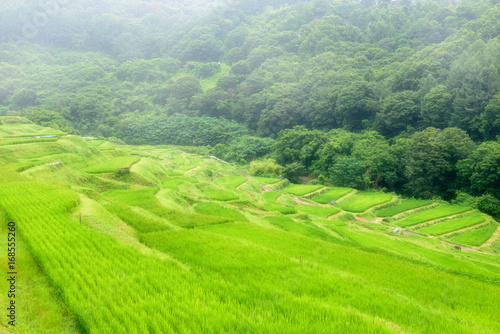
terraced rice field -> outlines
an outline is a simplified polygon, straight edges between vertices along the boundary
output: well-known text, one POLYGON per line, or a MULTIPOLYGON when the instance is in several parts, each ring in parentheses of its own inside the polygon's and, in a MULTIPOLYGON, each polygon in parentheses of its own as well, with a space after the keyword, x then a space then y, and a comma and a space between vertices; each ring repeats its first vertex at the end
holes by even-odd
POLYGON ((420 234, 428 235, 437 236, 449 233, 466 228, 483 223, 486 221, 485 217, 482 215, 471 215, 469 216, 463 217, 449 220, 416 230, 420 234))
POLYGON ((393 222, 394 225, 401 227, 407 227, 446 217, 466 212, 472 209, 469 207, 446 205, 413 214, 400 220, 393 222))
POLYGON ((215 183, 228 189, 235 189, 239 186, 246 182, 249 179, 243 176, 228 176, 226 177, 222 177, 216 180, 215 183))
POLYGON ((351 196, 344 200, 339 202, 338 204, 343 210, 351 212, 363 212, 377 205, 383 204, 389 202, 393 197, 393 195, 387 193, 375 192, 359 192, 352 196, 351 196))
POLYGON ((302 196, 311 193, 320 189, 324 187, 325 186, 319 185, 304 185, 292 184, 287 187, 281 190, 283 192, 297 196, 302 196))
POLYGON ((339 199, 353 191, 353 189, 352 188, 340 187, 328 187, 329 191, 314 197, 311 199, 314 201, 321 204, 328 204, 339 199))
POLYGON ((451 237, 447 239, 449 242, 461 245, 474 247, 475 246, 480 246, 485 242, 491 237, 498 227, 498 224, 492 223, 485 226, 474 229, 468 230, 464 232, 451 237))
POLYGON ((423 207, 434 203, 430 200, 425 200, 405 199, 401 199, 396 205, 381 209, 375 212, 377 217, 391 217, 404 212, 407 211, 423 207))
POLYGON ((243 214, 236 210, 222 205, 214 202, 203 202, 194 206, 195 211, 199 213, 210 215, 223 217, 228 218, 235 221, 244 222, 248 222, 248 220, 243 214))
POLYGON ((92 166, 86 168, 81 171, 89 173, 110 173, 118 171, 120 169, 130 168, 133 164, 140 160, 140 156, 120 156, 111 159, 105 163, 92 166))
POLYGON ((331 216, 340 212, 340 209, 335 207, 323 207, 306 205, 300 204, 302 205, 297 205, 296 208, 299 211, 304 212, 309 214, 312 215, 324 218, 331 216))
MULTIPOLYGON (((323 219, 342 206, 315 206, 293 203, 290 197, 273 192, 264 192, 259 184, 237 191, 238 177, 212 179, 205 171, 210 167, 213 175, 237 175, 237 170, 217 162, 207 163, 201 173, 189 173, 177 168, 197 158, 174 147, 165 148, 122 146, 120 152, 141 160, 130 170, 134 177, 126 178, 114 174, 100 175, 85 173, 81 169, 107 160, 113 153, 95 150, 91 143, 76 137, 60 139, 56 146, 49 143, 0 146, 0 230, 4 236, 8 221, 15 221, 18 229, 19 283, 19 322, 10 334, 147 333, 404 333, 500 333, 498 300, 500 271, 497 255, 470 252, 465 255, 432 239, 415 236, 399 237, 355 223, 351 214, 339 213, 350 222, 323 219), (37 153, 64 160, 67 153, 81 158, 67 159, 64 168, 37 167, 19 173, 20 168, 40 162, 37 153)), ((492 225, 468 231, 447 239, 471 246, 488 240, 497 224, 492 225)), ((359 211, 391 198, 391 194, 362 193, 345 202, 359 211)), ((0 266, 0 276, 7 277, 7 266, 0 266)), ((8 263, 6 252, 1 252, 0 263, 8 263)), ((8 280, 1 280, 0 291, 6 291, 8 280)), ((0 247, 6 248, 6 238, 0 238, 0 247)), ((0 326, 6 328, 5 317, 1 317, 0 326)), ((453 220, 454 227, 466 226, 453 220)))

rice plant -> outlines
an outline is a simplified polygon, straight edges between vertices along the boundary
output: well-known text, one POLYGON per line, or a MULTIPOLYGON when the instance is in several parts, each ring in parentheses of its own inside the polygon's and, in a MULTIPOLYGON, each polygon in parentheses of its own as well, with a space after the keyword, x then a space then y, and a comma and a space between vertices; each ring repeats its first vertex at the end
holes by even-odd
POLYGON ((439 223, 428 226, 417 230, 421 234, 437 236, 466 228, 483 223, 485 219, 483 215, 472 215, 463 217, 449 220, 439 223))
POLYGON ((401 199, 396 205, 381 209, 375 212, 377 217, 391 217, 406 211, 426 206, 432 204, 433 202, 429 200, 401 199))
POLYGON ((360 192, 351 196, 346 199, 339 202, 338 204, 343 210, 351 212, 363 212, 377 205, 383 204, 389 202, 394 196, 391 194, 379 192, 360 192))
POLYGON ((470 207, 448 205, 444 205, 439 207, 424 211, 413 214, 402 219, 394 222, 395 225, 401 227, 407 227, 423 223, 429 221, 446 217, 465 212, 470 210, 470 207))
POLYGON ((329 191, 319 195, 312 198, 312 200, 318 203, 325 204, 329 204, 333 201, 335 201, 350 193, 353 189, 352 188, 340 187, 328 187, 329 191))
POLYGON ((490 223, 488 225, 474 229, 468 230, 462 233, 456 235, 449 238, 448 241, 461 245, 468 246, 480 246, 485 242, 491 237, 498 227, 497 223, 490 223))

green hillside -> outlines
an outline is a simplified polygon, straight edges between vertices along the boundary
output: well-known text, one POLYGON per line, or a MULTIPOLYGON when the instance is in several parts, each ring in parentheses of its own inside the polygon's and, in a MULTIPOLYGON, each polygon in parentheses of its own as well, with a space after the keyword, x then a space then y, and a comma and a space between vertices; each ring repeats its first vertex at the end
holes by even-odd
MULTIPOLYGON (((7 333, 230 333, 243 332, 292 333, 346 332, 351 333, 495 333, 500 331, 498 300, 500 289, 500 242, 498 224, 488 217, 489 224, 475 228, 472 223, 451 218, 467 209, 440 202, 437 208, 419 202, 419 212, 409 211, 404 218, 399 217, 401 201, 395 194, 379 192, 353 192, 349 189, 329 188, 317 202, 307 196, 319 187, 287 186, 275 192, 261 186, 276 181, 255 177, 244 167, 215 160, 207 155, 191 153, 175 146, 132 146, 59 133, 51 142, 26 139, 19 143, 11 142, 11 135, 18 132, 49 133, 50 129, 19 119, 8 126, 0 125, 0 214, 2 235, 7 235, 7 221, 16 222, 18 274, 17 323, 15 328, 6 326, 6 316, 0 320, 7 333), (395 225, 405 226, 442 218, 429 233, 456 232, 436 238, 392 232, 395 225), (386 223, 375 215, 383 206, 396 208, 386 223), (338 198, 338 204, 322 204, 324 198, 338 198), (452 243, 475 248, 455 249, 452 243), (100 150, 102 145, 113 149, 100 150)), ((3 251, 0 255, 2 276, 7 277, 7 254, 3 251)), ((7 295, 1 294, 0 302, 6 308, 7 295)), ((7 288, 7 280, 1 280, 0 289, 7 288)), ((404 209, 418 207, 412 203, 404 209)), ((392 213, 385 209, 384 218, 392 213)), ((6 248, 6 237, 0 243, 6 248)))

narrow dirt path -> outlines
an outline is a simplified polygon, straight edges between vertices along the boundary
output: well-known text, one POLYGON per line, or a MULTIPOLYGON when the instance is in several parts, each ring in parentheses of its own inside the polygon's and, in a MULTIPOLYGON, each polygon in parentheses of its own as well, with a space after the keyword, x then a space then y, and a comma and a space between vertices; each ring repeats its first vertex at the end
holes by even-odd
POLYGON ((185 172, 188 173, 192 173, 202 168, 202 166, 199 166, 195 167, 185 172))
POLYGON ((312 206, 321 206, 321 205, 314 203, 309 202, 295 197, 292 197, 293 200, 299 203, 312 206))
POLYGON ((239 171, 241 174, 243 176, 249 179, 251 178, 243 171, 239 170, 239 171))
POLYGON ((270 192, 276 192, 276 190, 274 190, 268 187, 269 186, 261 185, 264 190, 270 192))
POLYGON ((442 241, 442 243, 450 245, 456 248, 458 248, 463 251, 477 252, 478 253, 488 254, 490 253, 483 252, 475 249, 460 245, 451 243, 450 242, 442 241))

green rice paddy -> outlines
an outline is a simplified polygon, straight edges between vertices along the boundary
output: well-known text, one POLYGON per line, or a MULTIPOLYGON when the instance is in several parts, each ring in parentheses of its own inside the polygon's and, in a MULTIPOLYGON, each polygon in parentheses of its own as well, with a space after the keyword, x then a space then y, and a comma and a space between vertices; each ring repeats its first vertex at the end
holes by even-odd
POLYGON ((283 192, 297 196, 302 196, 311 193, 320 189, 324 187, 325 186, 319 185, 304 185, 292 184, 282 190, 283 192))
POLYGON ((401 227, 407 227, 438 219, 445 217, 462 213, 463 213, 472 209, 468 207, 458 206, 446 205, 420 212, 414 214, 393 223, 395 225, 401 227))
POLYGON ((486 221, 483 215, 473 215, 449 220, 447 220, 441 223, 434 224, 430 226, 416 230, 421 234, 437 236, 470 227, 475 225, 480 224, 486 221))
MULTIPOLYGON (((361 192, 340 201, 338 205, 309 205, 293 202, 289 194, 300 197, 323 186, 291 185, 276 192, 264 192, 260 186, 246 181, 235 169, 217 162, 206 164, 197 155, 187 154, 175 147, 119 146, 120 153, 96 150, 93 141, 73 136, 60 139, 57 144, 33 142, 21 145, 0 146, 0 231, 5 235, 8 220, 16 223, 19 266, 18 326, 6 332, 11 334, 86 333, 475 333, 500 333, 498 298, 500 270, 498 255, 460 251, 431 238, 394 235, 384 229, 370 229, 354 221, 351 212, 363 212, 390 201, 394 195, 375 192, 361 192), (44 166, 45 158, 64 161, 64 169, 44 166), (113 172, 132 165, 129 177, 113 172), (194 165, 204 165, 200 172, 189 172, 186 166, 194 165), (337 213, 333 220, 323 219, 337 213)), ((498 225, 493 223, 474 229, 480 215, 471 215, 425 227, 429 234, 457 233, 445 240, 465 246, 479 246, 490 239, 498 225)), ((443 204, 439 207, 412 214, 396 222, 408 226, 466 212, 469 208, 443 204)), ((349 189, 331 188, 322 201, 342 195, 349 189)), ((42 131, 32 124, 16 124, 16 132, 42 131)), ((7 277, 7 266, 0 266, 0 275, 7 277)), ((7 130, 0 126, 1 133, 13 134, 11 124, 7 130)), ((412 206, 403 201, 391 208, 406 207, 412 206)), ((0 290, 6 291, 8 281, 2 279, 0 290)), ((7 253, 0 254, 1 263, 7 264, 7 253)), ((6 328, 6 317, 1 317, 0 326, 6 328)), ((0 246, 6 248, 6 238, 1 238, 0 246)), ((3 308, 7 298, 3 295, 0 301, 3 308)), ((496 248, 494 241, 485 251, 496 248)))
POLYGON ((387 193, 375 192, 359 192, 339 202, 338 204, 343 210, 351 212, 363 212, 377 205, 383 204, 389 202, 393 197, 393 195, 387 193))
POLYGON ((498 224, 492 223, 485 226, 474 229, 468 230, 464 232, 451 237, 447 240, 460 245, 469 246, 480 246, 485 242, 491 237, 498 227, 498 224))
POLYGON ((423 207, 432 204, 432 201, 428 200, 403 199, 402 199, 394 206, 392 206, 376 211, 376 216, 381 217, 391 217, 404 212, 407 211, 423 207))
POLYGON ((328 204, 339 199, 353 191, 353 189, 352 188, 340 187, 329 187, 329 191, 314 197, 311 199, 314 201, 321 204, 328 204))

